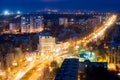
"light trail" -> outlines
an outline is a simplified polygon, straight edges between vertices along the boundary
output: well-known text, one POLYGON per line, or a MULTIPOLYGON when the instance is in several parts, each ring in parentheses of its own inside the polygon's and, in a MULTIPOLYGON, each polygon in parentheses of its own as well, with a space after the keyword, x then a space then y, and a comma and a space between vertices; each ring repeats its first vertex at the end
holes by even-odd
POLYGON ((98 37, 102 36, 108 28, 110 28, 112 24, 116 21, 117 17, 116 15, 112 15, 106 22, 107 23, 102 25, 104 26, 102 26, 90 35, 92 35, 92 37, 90 39, 88 36, 87 41, 88 42, 89 42, 98 37), (95 35, 94 36, 94 34, 95 34, 95 35))
POLYGON ((117 18, 117 15, 114 15, 110 16, 110 17, 106 22, 105 24, 104 24, 96 30, 87 36, 80 40, 78 40, 79 43, 82 42, 88 43, 92 41, 92 40, 101 36, 104 35, 106 30, 111 27, 112 24, 114 24, 117 18))
MULTIPOLYGON (((37 67, 41 65, 40 64, 44 64, 48 59, 50 62, 53 61, 54 58, 57 62, 57 60, 58 58, 66 55, 65 53, 63 54, 50 54, 52 55, 47 54, 43 56, 42 56, 38 59, 42 59, 40 60, 35 60, 37 59, 33 60, 30 64, 29 62, 29 65, 24 68, 21 68, 21 71, 20 69, 14 77, 13 80, 21 80, 26 74, 27 73, 32 69, 36 67, 36 68, 35 72, 33 73, 32 74, 32 75, 28 77, 30 77, 29 80, 33 79, 37 79, 42 75, 37 75, 36 77, 36 74, 38 74, 38 70, 37 72, 38 68, 37 67)), ((110 16, 110 17, 106 22, 105 24, 104 24, 99 28, 95 31, 90 34, 82 39, 83 40, 87 43, 88 43, 94 39, 101 36, 105 33, 106 29, 108 29, 116 20, 117 16, 115 15, 114 15, 110 16)), ((42 65, 41 68, 44 68, 45 66, 42 67, 42 65)), ((80 39, 79 41, 81 41, 80 39)))
POLYGON ((35 72, 31 75, 32 76, 27 79, 29 80, 38 80, 38 78, 39 78, 43 75, 44 71, 44 68, 48 66, 45 65, 45 63, 43 63, 37 66, 36 67, 35 72))
POLYGON ((96 35, 92 37, 94 40, 95 36, 100 36, 105 33, 106 29, 110 28, 112 24, 116 21, 117 16, 113 15, 107 22, 107 23, 102 26, 104 27, 100 27, 103 29, 98 30, 94 33, 96 33, 96 35))
POLYGON ((26 67, 25 67, 19 71, 18 72, 16 75, 15 79, 13 80, 20 80, 31 68, 32 70, 33 64, 34 66, 34 61, 33 61, 26 67))
MULTIPOLYGON (((50 64, 53 60, 54 57, 56 58, 58 57, 59 59, 60 55, 57 54, 45 55, 44 56, 41 56, 39 57, 39 60, 35 59, 33 61, 29 63, 29 65, 25 67, 22 68, 16 73, 16 75, 14 76, 13 80, 21 80, 31 69, 35 68, 35 67, 40 66, 39 64, 43 64, 44 65, 46 64, 46 61, 48 61, 49 60, 50 62, 47 63, 47 64, 50 64)), ((34 72, 33 75, 31 76, 31 80, 33 77, 32 76, 35 76, 35 74, 38 74, 34 72)), ((39 78, 40 75, 39 76, 36 76, 36 78, 39 78)), ((40 68, 44 68, 45 66, 40 68)), ((57 62, 57 59, 56 59, 57 62)), ((46 66, 47 67, 47 66, 46 66)))

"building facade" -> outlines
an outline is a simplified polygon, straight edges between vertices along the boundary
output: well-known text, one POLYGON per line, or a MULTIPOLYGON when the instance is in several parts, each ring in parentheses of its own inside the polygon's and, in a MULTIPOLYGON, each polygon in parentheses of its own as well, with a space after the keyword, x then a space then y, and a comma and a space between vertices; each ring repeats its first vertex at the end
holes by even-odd
POLYGON ((29 16, 25 17, 21 17, 21 33, 27 33, 40 32, 42 31, 44 26, 43 21, 43 17, 39 16, 29 16))
POLYGON ((59 18, 59 25, 67 26, 68 24, 68 19, 66 18, 59 18))
POLYGON ((38 50, 42 53, 49 53, 54 52, 55 46, 56 45, 55 38, 50 36, 43 36, 41 37, 40 35, 39 39, 38 50))

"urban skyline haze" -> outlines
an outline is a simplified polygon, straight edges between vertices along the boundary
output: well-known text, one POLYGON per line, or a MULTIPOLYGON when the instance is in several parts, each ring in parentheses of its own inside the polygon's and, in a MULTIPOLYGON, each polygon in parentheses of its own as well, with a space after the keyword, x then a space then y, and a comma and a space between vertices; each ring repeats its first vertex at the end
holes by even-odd
POLYGON ((53 9, 64 10, 86 10, 91 11, 89 10, 96 11, 120 11, 119 4, 120 4, 120 0, 2 0, 0 4, 0 12, 4 12, 2 11, 7 10, 13 11, 20 10, 24 12, 31 12, 47 8, 53 9))

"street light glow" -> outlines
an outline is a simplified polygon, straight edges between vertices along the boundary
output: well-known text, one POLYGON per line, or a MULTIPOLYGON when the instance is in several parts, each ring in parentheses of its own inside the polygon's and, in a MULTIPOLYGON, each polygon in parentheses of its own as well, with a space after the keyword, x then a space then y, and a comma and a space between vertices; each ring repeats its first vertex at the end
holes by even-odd
POLYGON ((21 12, 19 11, 17 11, 17 14, 21 14, 21 12))
POLYGON ((4 13, 4 15, 9 15, 10 14, 8 10, 5 10, 4 13))
POLYGON ((31 57, 27 57, 26 60, 28 61, 32 61, 34 59, 31 57))

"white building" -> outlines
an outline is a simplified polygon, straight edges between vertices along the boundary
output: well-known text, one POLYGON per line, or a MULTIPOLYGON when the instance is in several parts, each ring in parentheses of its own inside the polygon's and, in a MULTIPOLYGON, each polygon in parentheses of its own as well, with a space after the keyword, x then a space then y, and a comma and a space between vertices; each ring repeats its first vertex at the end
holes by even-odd
POLYGON ((39 40, 38 50, 42 53, 47 53, 54 52, 55 46, 56 45, 55 38, 54 38, 50 36, 43 36, 41 37, 40 35, 39 40))

